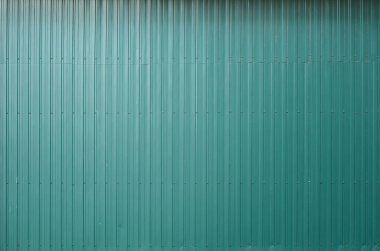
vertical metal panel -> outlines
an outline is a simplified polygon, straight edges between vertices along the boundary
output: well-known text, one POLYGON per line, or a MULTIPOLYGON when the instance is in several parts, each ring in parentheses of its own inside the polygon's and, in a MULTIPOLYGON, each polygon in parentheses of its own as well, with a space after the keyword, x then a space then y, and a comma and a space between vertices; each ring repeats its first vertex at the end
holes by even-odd
POLYGON ((379 79, 380 65, 380 5, 375 1, 282 1, 278 0, 162 1, 54 1, 0 0, 0 250, 113 249, 279 249, 380 249, 379 79))

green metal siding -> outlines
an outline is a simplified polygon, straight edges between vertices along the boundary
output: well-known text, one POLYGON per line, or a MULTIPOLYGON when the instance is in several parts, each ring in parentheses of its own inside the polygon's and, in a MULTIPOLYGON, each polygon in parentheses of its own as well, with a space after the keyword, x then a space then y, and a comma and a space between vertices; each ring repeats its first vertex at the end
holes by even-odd
POLYGON ((197 249, 292 250, 321 249, 380 250, 380 165, 379 161, 380 59, 380 4, 376 0, 242 1, 154 1, 0 0, 0 250, 52 250, 197 249))

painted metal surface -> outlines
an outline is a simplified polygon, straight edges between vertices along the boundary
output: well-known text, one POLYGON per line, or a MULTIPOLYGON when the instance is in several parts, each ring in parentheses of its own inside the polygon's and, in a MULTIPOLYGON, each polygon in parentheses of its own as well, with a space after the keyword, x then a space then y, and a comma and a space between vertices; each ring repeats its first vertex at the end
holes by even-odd
POLYGON ((54 1, 0 0, 0 250, 140 249, 266 249, 291 250, 352 248, 380 250, 379 78, 380 74, 380 4, 376 1, 289 1, 54 1))

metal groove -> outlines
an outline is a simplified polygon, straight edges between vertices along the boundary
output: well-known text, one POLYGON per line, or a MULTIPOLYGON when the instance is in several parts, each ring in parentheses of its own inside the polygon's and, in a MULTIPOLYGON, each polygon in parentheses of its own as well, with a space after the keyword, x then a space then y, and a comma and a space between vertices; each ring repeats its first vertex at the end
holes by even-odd
POLYGON ((380 4, 373 0, 306 1, 273 0, 154 1, 150 0, 108 1, 0 0, 0 52, 0 250, 58 250, 81 248, 122 250, 129 249, 286 249, 380 249, 380 201, 379 136, 380 4))

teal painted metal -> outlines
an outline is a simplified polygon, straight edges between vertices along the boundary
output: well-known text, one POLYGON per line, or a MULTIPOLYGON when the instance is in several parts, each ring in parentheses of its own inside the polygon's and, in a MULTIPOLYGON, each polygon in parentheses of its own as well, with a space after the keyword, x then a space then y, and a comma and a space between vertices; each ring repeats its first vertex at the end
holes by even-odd
POLYGON ((54 1, 0 0, 0 250, 138 249, 278 249, 380 249, 379 81, 380 73, 380 4, 376 1, 289 1, 54 1))

